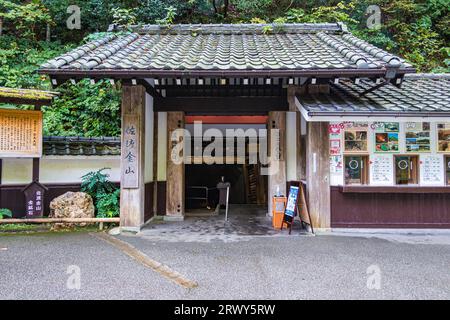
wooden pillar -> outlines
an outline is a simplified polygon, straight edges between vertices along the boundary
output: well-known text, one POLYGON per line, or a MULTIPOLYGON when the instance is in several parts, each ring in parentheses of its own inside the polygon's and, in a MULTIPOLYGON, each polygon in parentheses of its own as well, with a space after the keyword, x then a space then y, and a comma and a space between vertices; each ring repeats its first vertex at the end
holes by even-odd
POLYGON ((305 156, 305 145, 304 136, 302 136, 302 116, 295 103, 295 95, 305 93, 307 87, 301 86, 288 86, 288 97, 289 111, 296 112, 296 132, 295 137, 290 137, 288 145, 290 148, 295 146, 296 158, 296 181, 305 180, 305 165, 306 161, 305 156))
POLYGON ((281 194, 286 195, 286 136, 285 138, 286 130, 286 112, 272 111, 274 112, 269 112, 268 121, 268 126, 269 152, 271 159, 271 166, 276 165, 278 170, 269 173, 268 180, 268 207, 269 215, 272 215, 272 198, 276 193, 278 187, 281 194), (274 129, 279 129, 279 149, 274 151, 270 142, 274 133, 274 129), (278 156, 273 153, 278 152, 278 156), (276 164, 272 161, 277 161, 277 164, 276 164))
POLYGON ((168 134, 167 138, 168 142, 167 155, 167 176, 166 199, 166 215, 163 219, 170 220, 184 220, 185 198, 185 167, 184 163, 175 163, 172 159, 172 152, 174 147, 184 137, 179 135, 178 135, 176 140, 172 142, 172 133, 177 129, 184 129, 184 112, 168 112, 167 119, 167 130, 168 134))
POLYGON ((307 125, 306 152, 306 157, 307 161, 306 166, 307 198, 308 206, 312 224, 315 229, 330 229, 330 214, 331 210, 330 199, 330 175, 329 170, 330 166, 329 153, 329 143, 328 122, 309 122, 307 125))
POLYGON ((155 217, 158 213, 158 209, 157 211, 158 205, 158 177, 157 179, 158 173, 158 112, 154 112, 153 117, 154 115, 153 122, 153 207, 152 209, 155 217))
POLYGON ((145 163, 145 88, 139 84, 135 86, 124 84, 122 90, 122 121, 121 144, 121 186, 120 209, 120 228, 135 231, 140 229, 144 222, 145 185, 144 181, 145 163))

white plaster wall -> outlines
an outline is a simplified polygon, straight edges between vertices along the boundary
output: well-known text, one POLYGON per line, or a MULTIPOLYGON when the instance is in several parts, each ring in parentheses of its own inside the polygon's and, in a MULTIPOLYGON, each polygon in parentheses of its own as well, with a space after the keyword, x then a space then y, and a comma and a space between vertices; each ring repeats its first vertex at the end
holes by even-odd
POLYGON ((82 176, 91 171, 95 171, 106 167, 112 169, 106 171, 110 176, 110 180, 114 182, 120 182, 120 156, 59 156, 52 156, 50 157, 43 157, 40 162, 40 181, 43 183, 80 183, 82 176))
POLYGON ((167 154, 167 112, 158 112, 158 143, 157 176, 157 181, 166 181, 167 154))
POLYGON ((153 98, 150 94, 146 94, 145 130, 145 166, 144 181, 145 183, 153 181, 153 149, 154 125, 153 98))
POLYGON ((2 164, 2 184, 8 185, 13 184, 26 184, 32 181, 32 159, 4 158, 2 164))

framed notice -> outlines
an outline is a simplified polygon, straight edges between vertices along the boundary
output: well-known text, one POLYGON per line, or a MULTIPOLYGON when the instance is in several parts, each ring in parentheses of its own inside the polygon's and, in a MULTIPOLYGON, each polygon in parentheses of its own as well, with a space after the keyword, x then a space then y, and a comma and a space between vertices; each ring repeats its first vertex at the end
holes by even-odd
POLYGON ((444 185, 444 163, 442 155, 420 155, 420 168, 419 172, 420 176, 420 183, 423 185, 444 185))
POLYGON ((42 156, 42 111, 33 111, 9 109, 0 109, 0 158, 16 157, 31 158, 38 158, 42 156))
POLYGON ((437 124, 438 144, 438 152, 450 152, 450 123, 439 123, 437 124))
POLYGON ((372 125, 375 131, 375 152, 399 152, 399 122, 377 122, 372 125))
POLYGON ((346 122, 344 128, 344 151, 347 153, 357 153, 362 152, 364 153, 368 151, 368 143, 367 139, 368 135, 368 123, 364 122, 346 122))
POLYGON ((431 141, 430 126, 430 122, 407 122, 405 124, 406 152, 410 153, 421 152, 431 152, 431 141))
POLYGON ((394 168, 393 161, 393 156, 389 154, 373 154, 370 158, 370 185, 393 185, 394 181, 393 179, 394 175, 393 166, 394 168))

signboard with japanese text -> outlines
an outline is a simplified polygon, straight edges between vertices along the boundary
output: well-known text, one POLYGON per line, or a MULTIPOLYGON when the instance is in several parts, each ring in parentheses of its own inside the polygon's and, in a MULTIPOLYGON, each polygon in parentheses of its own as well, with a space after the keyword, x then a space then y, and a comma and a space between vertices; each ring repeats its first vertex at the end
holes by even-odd
POLYGON ((139 187, 139 168, 138 164, 139 144, 139 138, 138 136, 140 133, 138 125, 138 117, 134 115, 124 115, 124 122, 122 148, 121 160, 122 180, 122 187, 125 188, 130 188, 130 189, 139 187))
POLYGON ((45 193, 48 189, 37 181, 34 181, 25 187, 23 191, 25 196, 26 206, 26 218, 38 218, 43 216, 44 208, 44 199, 45 193))
POLYGON ((423 185, 444 185, 444 167, 443 156, 439 155, 420 155, 420 171, 419 169, 420 176, 420 183, 423 185))
POLYGON ((38 158, 42 156, 42 111, 35 111, 8 109, 0 109, 0 158, 24 157, 25 158, 38 158))
POLYGON ((386 154, 373 154, 370 158, 370 185, 393 185, 394 181, 393 178, 394 174, 393 167, 394 167, 392 155, 386 154))

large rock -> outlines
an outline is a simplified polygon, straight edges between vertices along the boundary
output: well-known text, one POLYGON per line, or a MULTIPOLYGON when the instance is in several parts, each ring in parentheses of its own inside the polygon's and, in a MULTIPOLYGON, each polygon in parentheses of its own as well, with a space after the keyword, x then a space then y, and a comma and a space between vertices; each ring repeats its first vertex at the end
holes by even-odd
POLYGON ((52 200, 50 204, 50 217, 57 218, 95 218, 95 210, 92 197, 86 193, 82 192, 68 192, 52 200))

